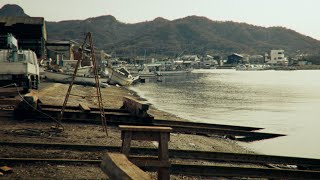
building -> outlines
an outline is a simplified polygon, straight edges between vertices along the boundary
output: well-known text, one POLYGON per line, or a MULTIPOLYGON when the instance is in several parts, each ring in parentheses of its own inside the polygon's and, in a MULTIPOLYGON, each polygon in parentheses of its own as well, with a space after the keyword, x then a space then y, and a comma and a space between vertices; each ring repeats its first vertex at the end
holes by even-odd
POLYGON ((45 46, 47 38, 46 26, 45 21, 43 17, 19 17, 5 16, 0 18, 0 49, 6 49, 7 45, 5 39, 4 39, 9 32, 18 40, 18 44, 19 48, 24 49, 30 49, 36 53, 38 59, 44 59, 46 56, 46 50, 45 46))
POLYGON ((270 54, 267 54, 266 52, 265 57, 265 62, 272 65, 288 65, 288 61, 284 54, 284 50, 272 50, 271 49, 270 54))
POLYGON ((72 48, 73 44, 69 41, 48 41, 46 44, 47 51, 47 55, 48 59, 55 59, 57 63, 58 64, 64 60, 75 60, 74 58, 74 54, 72 48))
POLYGON ((249 60, 250 64, 264 64, 264 56, 260 55, 253 55, 249 57, 249 60))
POLYGON ((178 59, 185 61, 200 61, 199 57, 196 55, 184 55, 182 56, 178 59))
POLYGON ((235 53, 233 53, 233 54, 228 56, 227 59, 227 64, 237 64, 242 63, 243 59, 243 56, 239 54, 235 53))
POLYGON ((207 55, 201 59, 200 64, 200 68, 209 69, 213 67, 218 65, 218 61, 213 58, 213 56, 207 55))

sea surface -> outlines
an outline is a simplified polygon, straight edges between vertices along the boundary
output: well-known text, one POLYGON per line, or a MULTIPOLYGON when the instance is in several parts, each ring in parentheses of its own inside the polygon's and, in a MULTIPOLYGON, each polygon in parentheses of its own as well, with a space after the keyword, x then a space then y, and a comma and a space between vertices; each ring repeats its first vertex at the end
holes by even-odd
POLYGON ((145 98, 159 109, 169 112, 186 119, 197 122, 246 126, 261 127, 266 128, 259 132, 266 132, 286 134, 287 136, 255 142, 239 144, 259 153, 271 155, 294 156, 299 157, 320 158, 320 70, 274 71, 247 71, 225 70, 209 69, 211 70, 195 70, 191 73, 187 75, 167 77, 161 77, 156 80, 150 80, 143 84, 138 84, 130 88, 135 91, 141 96, 145 98))

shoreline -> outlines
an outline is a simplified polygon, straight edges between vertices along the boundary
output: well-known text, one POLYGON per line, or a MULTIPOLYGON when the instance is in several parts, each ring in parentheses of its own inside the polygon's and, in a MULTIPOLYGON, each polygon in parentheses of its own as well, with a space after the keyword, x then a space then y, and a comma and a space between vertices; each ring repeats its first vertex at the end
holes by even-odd
MULTIPOLYGON (((237 141, 232 140, 217 136, 209 137, 198 135, 175 134, 176 137, 172 143, 169 143, 169 147, 173 148, 191 150, 216 151, 223 152, 246 153, 255 153, 255 152, 241 145, 239 145, 237 141), (181 142, 178 142, 180 138, 181 142), (196 146, 192 145, 196 143, 196 146)), ((146 98, 139 96, 138 92, 123 86, 111 86, 106 88, 101 88, 102 95, 105 108, 120 108, 122 105, 122 100, 124 96, 130 96, 138 100, 147 100, 146 98)), ((67 90, 69 84, 53 83, 49 82, 49 86, 45 87, 44 89, 40 90, 39 97, 45 103, 62 104, 64 98, 64 94, 67 90), (55 93, 57 88, 61 89, 58 94, 55 93), (55 98, 52 98, 53 94, 56 94, 55 98)), ((154 103, 148 111, 155 119, 160 119, 178 121, 185 121, 194 122, 187 119, 182 118, 170 113, 157 109, 154 103)), ((74 90, 80 94, 90 94, 94 93, 94 87, 78 85, 74 85, 74 90)), ((83 101, 90 106, 96 106, 97 104, 93 99, 83 101)), ((78 105, 79 101, 69 100, 68 105, 78 105)))

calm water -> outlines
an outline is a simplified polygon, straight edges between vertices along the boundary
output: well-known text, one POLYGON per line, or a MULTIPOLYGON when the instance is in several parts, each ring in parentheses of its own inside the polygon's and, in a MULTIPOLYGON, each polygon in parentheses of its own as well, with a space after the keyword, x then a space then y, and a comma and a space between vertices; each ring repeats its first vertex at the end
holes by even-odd
POLYGON ((162 82, 150 82, 131 87, 139 94, 160 109, 193 121, 210 123, 262 127, 265 128, 262 132, 272 132, 276 133, 287 134, 287 136, 273 139, 250 143, 240 143, 255 151, 266 154, 320 158, 320 146, 318 138, 320 137, 320 71, 258 71, 212 70, 195 70, 190 75, 173 77, 162 77, 162 82))

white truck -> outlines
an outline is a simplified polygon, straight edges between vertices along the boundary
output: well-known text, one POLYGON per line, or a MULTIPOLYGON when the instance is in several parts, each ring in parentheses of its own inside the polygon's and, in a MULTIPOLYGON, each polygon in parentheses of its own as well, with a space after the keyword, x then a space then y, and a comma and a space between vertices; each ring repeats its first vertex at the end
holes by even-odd
POLYGON ((36 54, 30 50, 19 50, 17 40, 11 34, 7 34, 7 41, 8 49, 0 49, 0 83, 2 86, 10 84, 15 83, 19 86, 23 87, 24 91, 26 92, 30 89, 38 89, 40 81, 39 66, 36 54))

